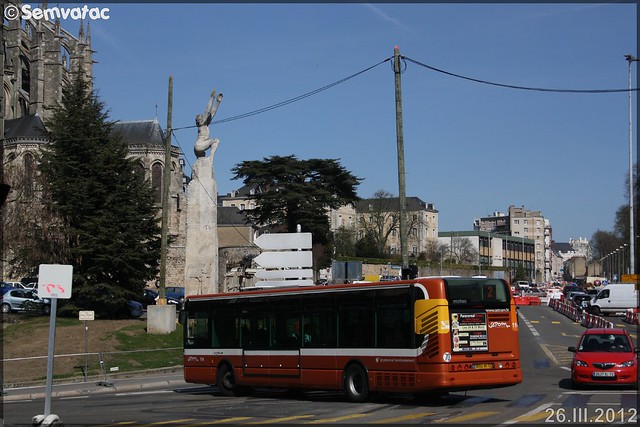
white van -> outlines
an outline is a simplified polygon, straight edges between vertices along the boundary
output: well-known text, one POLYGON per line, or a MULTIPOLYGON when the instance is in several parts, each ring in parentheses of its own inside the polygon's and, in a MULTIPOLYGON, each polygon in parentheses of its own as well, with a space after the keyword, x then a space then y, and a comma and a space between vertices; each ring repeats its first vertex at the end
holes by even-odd
POLYGON ((591 306, 590 312, 595 315, 606 314, 611 314, 619 312, 624 312, 630 308, 634 308, 638 306, 638 293, 635 288, 635 284, 626 283, 624 284, 609 284, 603 287, 590 302, 591 306))

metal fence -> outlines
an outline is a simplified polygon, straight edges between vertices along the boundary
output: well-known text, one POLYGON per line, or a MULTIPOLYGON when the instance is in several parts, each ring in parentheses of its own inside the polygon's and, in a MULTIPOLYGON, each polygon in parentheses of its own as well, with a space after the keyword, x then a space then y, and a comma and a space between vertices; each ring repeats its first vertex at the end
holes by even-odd
MULTIPOLYGON (((183 350, 181 346, 176 348, 150 349, 145 349, 125 351, 93 352, 69 354, 58 354, 54 356, 54 381, 67 380, 87 381, 88 377, 98 377, 108 384, 110 376, 120 373, 143 371, 151 369, 181 367, 183 350)), ((47 372, 47 356, 31 356, 2 359, 2 382, 5 387, 11 385, 45 381, 47 372)))

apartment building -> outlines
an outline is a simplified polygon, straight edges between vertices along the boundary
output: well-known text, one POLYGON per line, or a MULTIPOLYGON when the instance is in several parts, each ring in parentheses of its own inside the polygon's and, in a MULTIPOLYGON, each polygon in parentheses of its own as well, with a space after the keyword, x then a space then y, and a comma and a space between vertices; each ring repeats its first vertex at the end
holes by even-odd
POLYGON ((547 281, 551 279, 552 263, 552 253, 551 249, 552 235, 552 229, 549 221, 545 219, 541 211, 535 211, 527 210, 524 206, 518 207, 511 205, 509 208, 508 213, 496 212, 492 215, 474 220, 474 230, 483 231, 494 232, 529 240, 533 242, 533 261, 534 265, 531 275, 531 280, 537 282, 547 281))

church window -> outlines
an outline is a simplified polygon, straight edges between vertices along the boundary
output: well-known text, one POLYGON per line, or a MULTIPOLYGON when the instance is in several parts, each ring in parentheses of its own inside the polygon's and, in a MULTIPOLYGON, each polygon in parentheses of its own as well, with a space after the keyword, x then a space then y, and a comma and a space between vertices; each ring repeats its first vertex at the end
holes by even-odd
POLYGON ((161 164, 158 162, 153 164, 152 169, 152 187, 154 191, 155 197, 155 203, 161 203, 162 199, 162 182, 163 168, 161 164))
POLYGON ((24 157, 24 189, 23 194, 26 199, 32 199, 34 192, 34 160, 32 154, 26 154, 24 157))

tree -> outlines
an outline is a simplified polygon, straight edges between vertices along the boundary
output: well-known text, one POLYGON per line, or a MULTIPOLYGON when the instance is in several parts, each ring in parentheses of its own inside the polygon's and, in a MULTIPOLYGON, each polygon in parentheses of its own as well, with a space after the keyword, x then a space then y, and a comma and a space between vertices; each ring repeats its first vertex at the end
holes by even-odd
POLYGON ((313 233, 313 243, 326 245, 330 240, 330 229, 329 220, 326 214, 327 209, 336 209, 341 206, 358 200, 356 189, 361 180, 350 173, 336 159, 318 159, 300 160, 292 155, 287 156, 274 156, 261 160, 245 161, 236 165, 232 170, 234 174, 233 179, 243 179, 244 184, 253 186, 256 190, 250 197, 256 204, 256 208, 243 211, 249 219, 260 225, 282 225, 287 232, 295 232, 299 223, 304 231, 313 233))
POLYGON ((397 231, 399 227, 399 221, 400 217, 399 213, 398 198, 393 198, 392 194, 381 189, 375 192, 368 209, 366 212, 360 212, 358 216, 359 227, 363 232, 363 238, 366 242, 364 246, 369 244, 373 244, 374 248, 369 250, 381 256, 388 254, 387 242, 392 232, 397 231))
POLYGON ((451 245, 449 245, 450 254, 447 256, 458 264, 470 264, 477 263, 478 257, 478 252, 474 247, 472 242, 469 238, 458 236, 451 237, 451 245))
POLYGON ((354 230, 349 229, 341 225, 334 233, 334 248, 336 256, 354 256, 356 253, 356 247, 355 234, 354 230))
POLYGON ((612 232, 607 231, 597 230, 592 236, 590 243, 591 249, 592 259, 598 260, 609 254, 619 248, 623 241, 621 238, 612 232))
POLYGON ((74 265, 73 298, 78 305, 96 310, 99 314, 113 316, 126 307, 126 301, 141 293, 146 281, 156 278, 160 253, 160 232, 152 187, 137 170, 132 160, 127 157, 127 145, 112 134, 112 125, 102 103, 97 99, 83 75, 79 74, 63 91, 62 102, 55 110, 47 125, 52 143, 44 151, 40 168, 44 178, 44 192, 49 195, 50 207, 60 217, 60 233, 64 236, 65 250, 55 262, 74 265))

